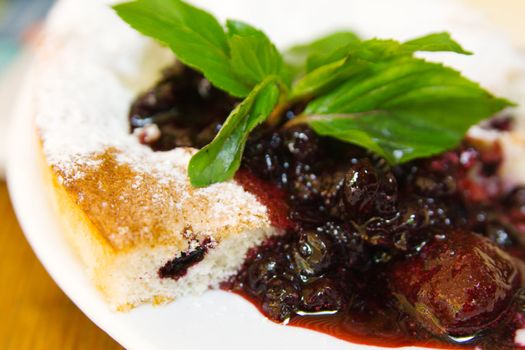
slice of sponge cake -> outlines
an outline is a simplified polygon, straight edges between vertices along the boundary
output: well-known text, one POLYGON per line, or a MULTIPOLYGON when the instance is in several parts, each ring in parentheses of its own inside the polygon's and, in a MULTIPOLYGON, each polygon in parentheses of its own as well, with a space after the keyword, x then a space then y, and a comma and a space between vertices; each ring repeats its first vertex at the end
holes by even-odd
POLYGON ((118 309, 126 309, 147 302, 158 304, 188 294, 201 293, 210 287, 214 287, 235 273, 244 260, 247 250, 279 231, 270 224, 266 207, 234 181, 199 189, 191 187, 187 175, 187 164, 195 149, 179 148, 169 152, 153 152, 129 132, 127 116, 131 100, 146 86, 154 81, 164 66, 173 60, 171 54, 137 34, 120 21, 105 1, 62 0, 55 8, 49 20, 36 58, 33 91, 36 125, 42 148, 43 166, 67 235, 97 286, 111 305, 118 309), (75 21, 82 22, 83 26, 73 25, 75 21))

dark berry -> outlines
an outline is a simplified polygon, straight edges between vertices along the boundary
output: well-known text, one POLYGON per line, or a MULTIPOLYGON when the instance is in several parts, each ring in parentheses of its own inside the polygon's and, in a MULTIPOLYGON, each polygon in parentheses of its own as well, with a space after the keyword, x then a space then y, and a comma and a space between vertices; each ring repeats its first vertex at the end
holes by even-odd
POLYGON ((160 278, 170 278, 176 280, 186 275, 189 268, 197 264, 203 260, 208 250, 207 243, 209 242, 206 242, 190 252, 183 252, 180 256, 173 259, 169 261, 157 271, 160 278))
POLYGON ((394 216, 389 218, 379 217, 374 217, 370 219, 362 225, 358 229, 368 243, 374 246, 390 247, 392 244, 392 238, 394 234, 394 231, 398 224, 399 218, 398 216, 394 216))
POLYGON ((294 314, 298 308, 300 301, 300 294, 296 285, 292 282, 276 278, 275 278, 268 282, 268 286, 266 292, 263 297, 262 305, 262 309, 268 317, 276 321, 284 322, 294 315, 294 314))
POLYGON ((199 73, 179 64, 170 69, 165 71, 162 80, 150 90, 141 95, 133 104, 129 114, 131 130, 154 124, 159 128, 161 135, 158 142, 149 145, 155 150, 164 151, 183 146, 201 147, 213 139, 217 131, 217 127, 209 127, 213 124, 222 123, 238 101, 211 85, 208 80, 199 73))
POLYGON ((397 202, 398 188, 397 181, 395 177, 392 172, 389 171, 381 173, 381 181, 380 190, 377 194, 375 200, 375 213, 379 215, 387 216, 391 215, 395 213, 397 209, 397 202))
POLYGON ((301 310, 309 312, 330 312, 339 311, 342 307, 344 303, 344 297, 340 289, 335 283, 325 279, 324 280, 320 280, 310 283, 303 288, 302 295, 301 310))
POLYGON ((314 161, 318 157, 319 149, 319 142, 318 137, 313 130, 305 126, 297 126, 285 131, 284 136, 284 144, 287 150, 295 159, 305 161, 305 160, 314 161))
POLYGON ((290 160, 283 150, 282 137, 279 133, 274 132, 269 134, 264 134, 260 136, 255 135, 250 137, 245 148, 245 152, 243 156, 243 165, 253 173, 265 180, 270 180, 275 182, 280 185, 285 185, 288 181, 288 174, 290 166, 290 160))
POLYGON ((310 231, 306 231, 301 233, 299 240, 291 253, 292 265, 298 276, 305 281, 312 277, 318 277, 329 268, 332 261, 331 248, 331 242, 322 232, 310 231))
POLYGON ((362 236, 354 227, 347 225, 339 224, 332 222, 327 222, 324 226, 318 227, 318 231, 323 233, 327 236, 331 238, 335 255, 335 259, 345 267, 358 270, 366 270, 370 264, 369 250, 362 236))
POLYGON ((271 257, 262 257, 252 262, 248 267, 247 272, 247 277, 248 285, 251 291, 257 294, 261 294, 266 290, 268 282, 273 278, 279 273, 279 269, 278 262, 271 257))
POLYGON ((352 166, 345 176, 343 191, 343 201, 349 217, 357 219, 364 217, 369 217, 373 214, 374 206, 374 202, 380 186, 378 175, 375 169, 367 159, 361 162, 352 166))
POLYGON ((396 179, 391 171, 377 168, 373 166, 369 160, 364 159, 351 166, 349 170, 346 174, 343 186, 343 201, 347 217, 356 221, 362 221, 373 216, 392 216, 396 211, 398 188, 396 179))
POLYGON ((311 202, 319 200, 321 184, 319 179, 317 175, 313 173, 304 172, 295 176, 290 180, 289 189, 290 195, 290 199, 293 203, 302 202, 311 202))

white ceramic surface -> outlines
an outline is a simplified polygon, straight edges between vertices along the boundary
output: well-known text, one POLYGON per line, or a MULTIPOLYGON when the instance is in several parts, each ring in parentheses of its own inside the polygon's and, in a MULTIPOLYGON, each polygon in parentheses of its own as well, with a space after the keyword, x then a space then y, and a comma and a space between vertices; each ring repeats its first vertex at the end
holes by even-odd
MULTIPOLYGON (((51 207, 48 195, 43 186, 38 160, 37 143, 27 96, 31 88, 29 84, 20 100, 9 141, 8 177, 9 189, 15 209, 23 229, 32 247, 52 277, 81 310, 99 326, 128 349, 210 349, 214 348, 243 349, 371 349, 375 348, 350 344, 324 334, 298 328, 281 326, 268 321, 250 304, 241 298, 225 292, 211 291, 202 296, 182 299, 163 307, 144 306, 126 313, 111 312, 88 279, 80 262, 63 237, 59 221, 51 207)), ((450 24, 450 18, 439 11, 441 1, 396 1, 397 6, 389 6, 390 1, 355 1, 327 0, 323 1, 289 2, 269 0, 264 2, 225 0, 221 1, 197 0, 222 16, 241 18, 258 24, 276 38, 280 45, 286 45, 295 40, 348 23, 347 27, 357 27, 368 36, 377 35, 405 38, 436 30, 456 27, 456 32, 472 45, 466 45, 468 49, 483 48, 483 41, 475 35, 469 35, 471 16, 455 18, 464 25, 450 24), (280 37, 275 24, 288 20, 288 35, 280 37), (294 4, 301 4, 294 15, 294 4), (427 20, 413 13, 425 14, 427 20)), ((479 60, 480 65, 467 65, 464 57, 451 59, 459 66, 464 66, 468 74, 475 75, 490 63, 479 60)), ((503 85, 496 81, 493 85, 497 89, 503 85)), ((492 51, 494 47, 484 49, 492 51)))

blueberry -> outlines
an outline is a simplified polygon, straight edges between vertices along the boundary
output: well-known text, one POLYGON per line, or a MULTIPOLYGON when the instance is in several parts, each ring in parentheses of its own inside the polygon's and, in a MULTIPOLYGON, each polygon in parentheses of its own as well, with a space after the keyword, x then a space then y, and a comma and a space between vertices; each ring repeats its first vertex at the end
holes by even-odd
POLYGON ((323 233, 333 241, 333 259, 341 263, 343 267, 359 270, 367 270, 370 265, 370 261, 369 250, 362 236, 352 226, 332 222, 328 222, 317 228, 318 231, 323 233))
POLYGON ((367 159, 357 164, 353 165, 347 173, 345 177, 343 192, 343 200, 349 217, 355 218, 364 217, 370 217, 373 213, 374 202, 380 185, 377 172, 367 159))
POLYGON ((330 266, 333 259, 331 255, 331 241, 322 233, 311 230, 309 231, 302 232, 295 248, 292 252, 293 266, 298 275, 304 280, 308 280, 308 278, 321 276, 330 266))
POLYGON ((323 279, 310 283, 303 288, 302 292, 301 307, 303 311, 312 312, 328 312, 339 311, 342 307, 344 303, 344 299, 343 294, 338 286, 332 281, 327 279, 323 279))
POLYGON ((277 278, 275 278, 268 282, 268 287, 262 301, 262 309, 270 319, 280 322, 284 322, 294 315, 294 314, 298 308, 300 301, 300 294, 297 286, 292 282, 277 278))
POLYGON ((262 257, 264 258, 257 259, 249 265, 247 272, 248 285, 252 292, 256 294, 260 294, 264 292, 267 287, 267 283, 274 277, 279 273, 279 265, 277 261, 271 257, 262 257))
POLYGON ((396 179, 392 172, 376 168, 371 164, 369 160, 364 159, 351 166, 345 177, 343 188, 343 202, 346 209, 347 217, 357 221, 362 221, 375 215, 380 216, 389 216, 393 214, 397 211, 397 195, 398 187, 396 179))

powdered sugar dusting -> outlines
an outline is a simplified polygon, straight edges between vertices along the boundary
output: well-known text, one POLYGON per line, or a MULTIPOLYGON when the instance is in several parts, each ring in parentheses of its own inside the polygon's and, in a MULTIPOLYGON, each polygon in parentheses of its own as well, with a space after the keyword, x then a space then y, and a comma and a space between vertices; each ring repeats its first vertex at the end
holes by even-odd
POLYGON ((186 244, 180 232, 190 226, 196 234, 208 236, 216 240, 248 230, 269 226, 266 210, 255 198, 233 182, 221 184, 203 189, 192 188, 187 178, 187 163, 196 150, 180 148, 169 152, 155 152, 138 142, 137 136, 129 133, 127 115, 131 101, 142 90, 154 83, 163 67, 173 62, 173 55, 135 32, 119 19, 105 1, 62 0, 55 9, 45 32, 46 39, 39 51, 35 68, 35 98, 36 122, 48 163, 54 168, 60 182, 74 198, 100 232, 116 249, 125 249, 138 244, 151 244, 155 242, 168 242, 175 246, 186 244))
MULTIPOLYGON (((171 53, 137 34, 119 19, 109 6, 109 1, 99 1, 63 0, 54 10, 45 31, 45 39, 39 51, 36 65, 35 90, 36 121, 43 141, 44 150, 49 162, 68 173, 76 174, 79 167, 94 166, 92 154, 101 152, 110 147, 129 150, 130 158, 147 158, 148 150, 137 142, 135 137, 129 134, 129 126, 126 118, 130 103, 137 93, 155 81, 162 67, 173 61, 171 53)), ((130 164, 137 164, 136 159, 128 159, 130 164)))

